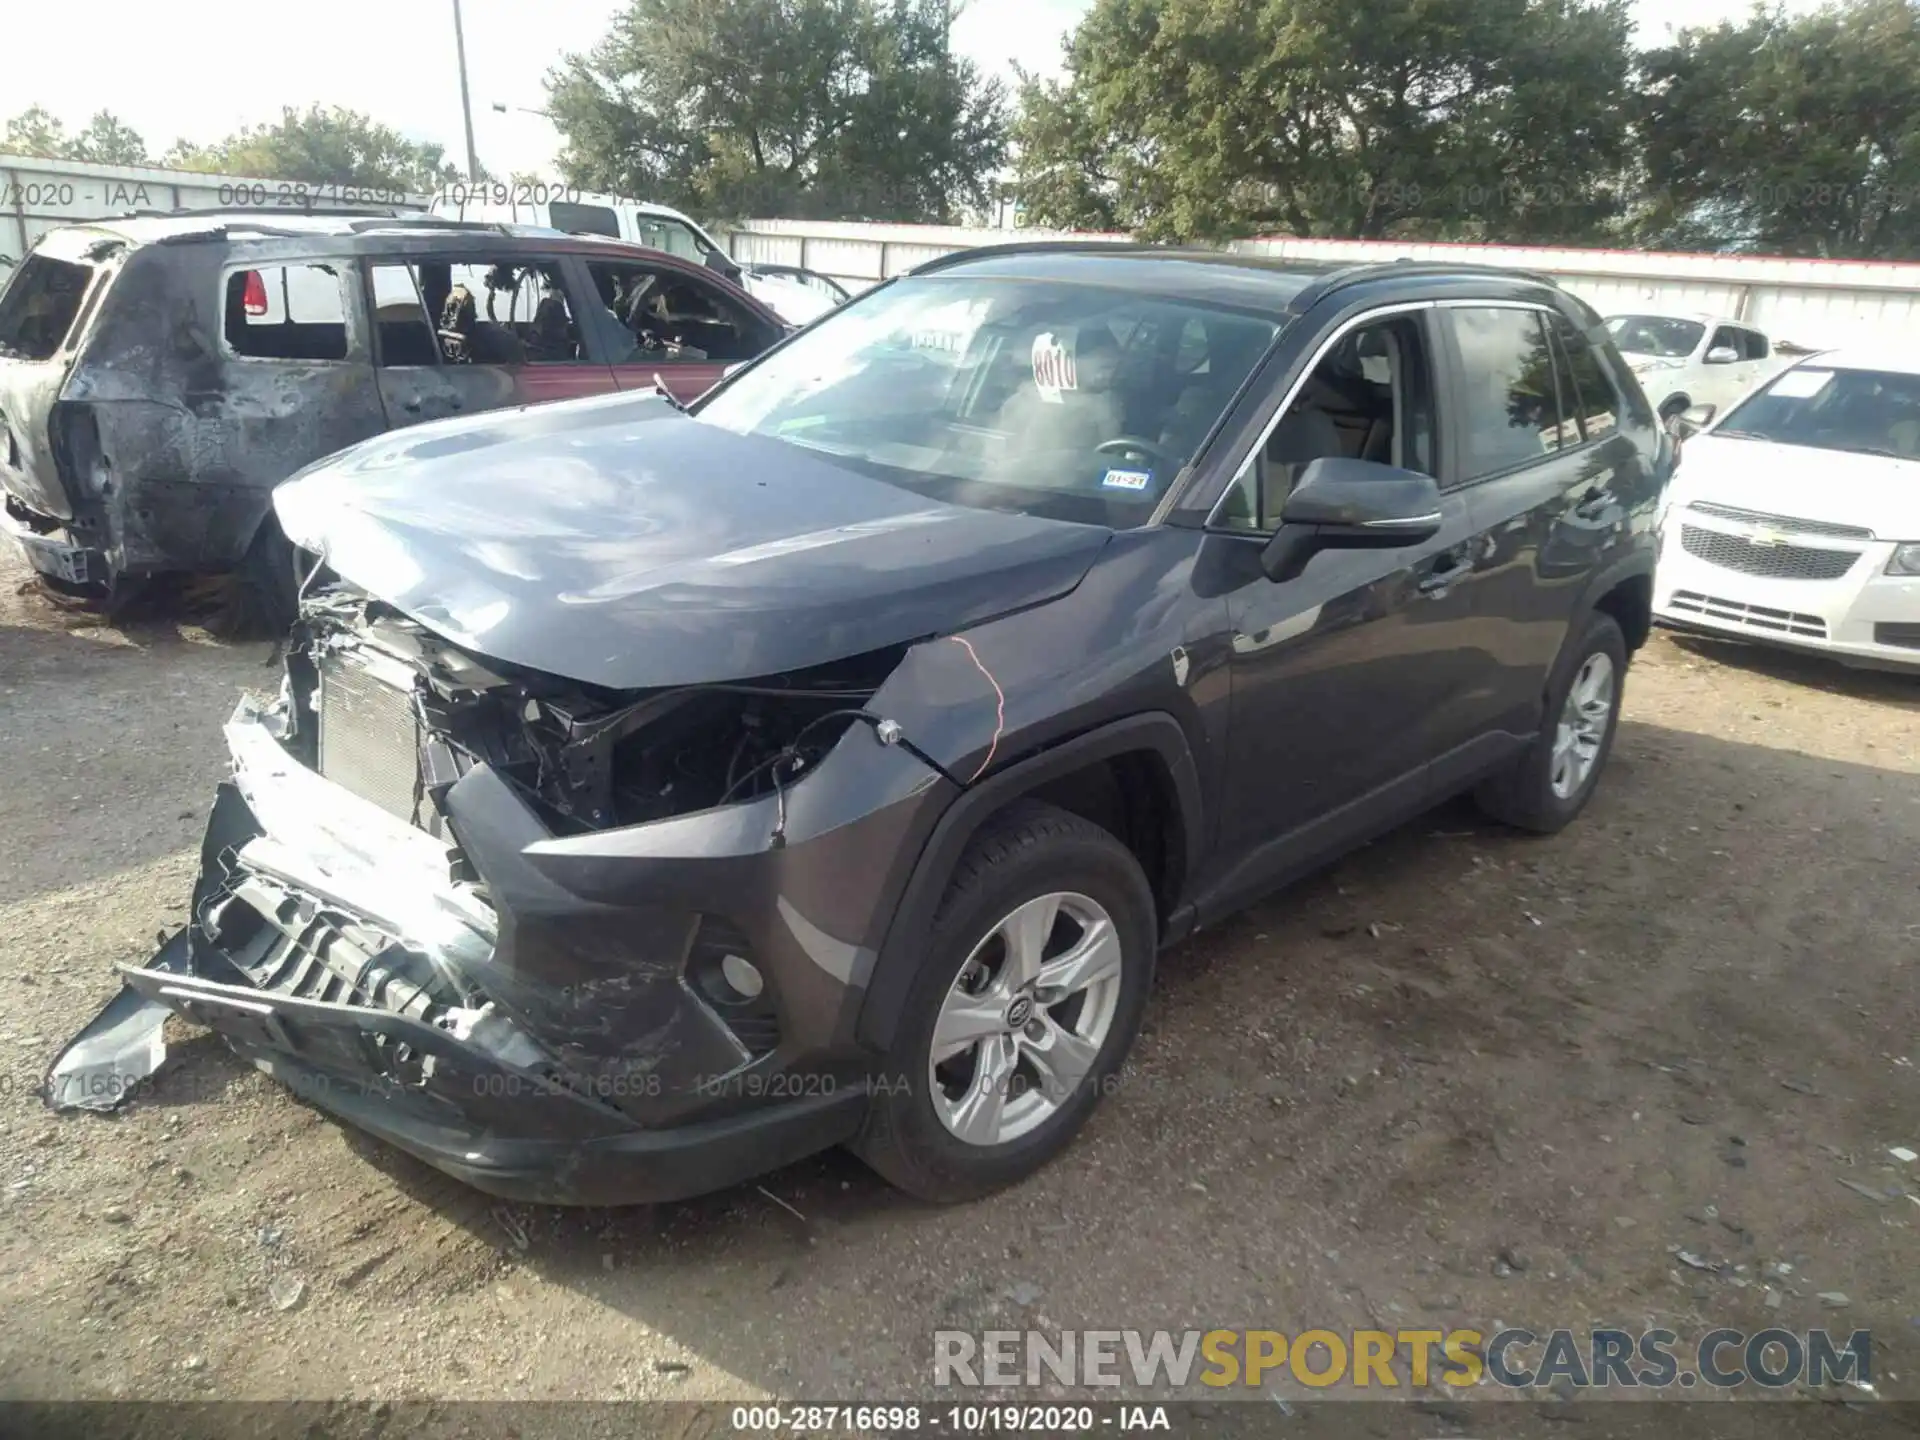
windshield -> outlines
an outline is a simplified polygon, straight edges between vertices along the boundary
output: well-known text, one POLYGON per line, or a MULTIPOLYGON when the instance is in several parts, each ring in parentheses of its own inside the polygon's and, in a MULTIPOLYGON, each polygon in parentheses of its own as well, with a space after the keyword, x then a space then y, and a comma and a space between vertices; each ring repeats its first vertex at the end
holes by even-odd
POLYGON ((1704 335, 1705 326, 1702 322, 1674 317, 1641 315, 1622 315, 1609 318, 1605 323, 1619 351, 1669 358, 1683 358, 1691 354, 1704 335))
POLYGON ((944 501, 1128 528, 1144 522, 1280 331, 1275 320, 1193 303, 1071 283, 936 276, 901 281, 835 312, 723 387, 697 409, 701 419, 738 432, 772 437, 828 453, 876 476, 944 501))
POLYGON ((1712 435, 1737 439, 1754 439, 1825 449, 1920 460, 1920 374, 1869 370, 1815 368, 1803 365, 1786 371, 1733 409, 1712 435))

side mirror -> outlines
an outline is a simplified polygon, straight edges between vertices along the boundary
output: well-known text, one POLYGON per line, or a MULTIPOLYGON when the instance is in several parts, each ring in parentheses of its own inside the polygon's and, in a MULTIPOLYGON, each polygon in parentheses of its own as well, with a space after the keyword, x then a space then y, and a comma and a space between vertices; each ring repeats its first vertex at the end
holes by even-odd
POLYGON ((1705 356, 1705 362, 1709 364, 1730 364, 1739 362, 1740 354, 1732 347, 1723 345, 1714 347, 1708 350, 1705 356))
POLYGON ((1716 406, 1709 404, 1693 407, 1672 417, 1668 423, 1668 428, 1677 440, 1689 439, 1705 430, 1716 414, 1716 406))
POLYGON ((1314 555, 1328 549, 1393 549, 1422 543, 1437 534, 1442 521, 1440 493, 1430 476, 1371 461, 1330 457, 1309 462, 1283 507, 1280 526, 1261 554, 1261 569, 1273 581, 1296 579, 1314 555))
POLYGON ((724 252, 716 248, 707 250, 704 264, 732 282, 739 283, 741 276, 741 268, 724 252))

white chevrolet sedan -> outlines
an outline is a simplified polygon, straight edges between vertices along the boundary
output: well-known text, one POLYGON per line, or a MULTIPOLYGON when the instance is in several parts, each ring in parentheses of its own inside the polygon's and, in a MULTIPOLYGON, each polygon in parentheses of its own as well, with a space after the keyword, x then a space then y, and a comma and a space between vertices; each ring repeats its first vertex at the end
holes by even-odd
POLYGON ((1899 354, 1844 350, 1810 357, 1775 376, 1686 443, 1666 501, 1654 601, 1656 620, 1674 627, 1828 653, 1848 663, 1920 671, 1920 345, 1899 354))

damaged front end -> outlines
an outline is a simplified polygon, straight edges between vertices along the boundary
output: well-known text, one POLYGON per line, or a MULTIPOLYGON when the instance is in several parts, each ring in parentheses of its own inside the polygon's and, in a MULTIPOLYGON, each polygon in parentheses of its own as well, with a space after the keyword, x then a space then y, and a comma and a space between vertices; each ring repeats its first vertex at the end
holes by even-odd
POLYGON ((953 784, 866 706, 903 654, 895 649, 765 680, 621 693, 486 660, 345 584, 310 598, 290 643, 286 679, 276 704, 243 701, 225 728, 234 768, 213 804, 188 924, 144 966, 123 968, 128 987, 58 1058, 47 1081, 54 1107, 110 1109, 160 1064, 165 1017, 174 1013, 219 1031, 241 1055, 321 1107, 486 1190, 520 1199, 590 1204, 667 1199, 707 1191, 849 1138, 863 1118, 868 1060, 852 1030, 890 906, 953 784))

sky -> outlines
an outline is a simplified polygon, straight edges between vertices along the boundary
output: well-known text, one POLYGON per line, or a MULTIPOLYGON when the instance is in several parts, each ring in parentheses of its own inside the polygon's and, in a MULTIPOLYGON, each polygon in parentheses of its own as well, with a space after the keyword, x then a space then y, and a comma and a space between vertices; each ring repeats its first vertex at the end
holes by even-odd
MULTIPOLYGON (((300 6, 296 24, 285 19, 292 6, 275 6, 272 20, 255 0, 90 0, 87 33, 114 37, 111 45, 76 44, 71 17, 56 5, 18 5, 4 26, 11 62, 0 98, 0 121, 37 103, 76 129, 100 108, 110 109, 142 134, 151 153, 159 155, 178 137, 211 142, 246 124, 275 119, 284 105, 335 104, 366 113, 417 140, 439 141, 458 165, 464 151, 451 0, 329 0, 325 6, 300 6)), ((526 112, 544 105, 543 76, 567 53, 592 47, 622 0, 461 0, 478 156, 493 173, 551 177, 558 136, 544 118, 526 112)), ((1045 74, 1058 72, 1061 41, 1090 0, 969 0, 954 28, 954 46, 989 72, 1010 76, 1013 64, 1045 74)), ((1640 44, 1658 43, 1671 28, 1744 16, 1752 0, 1636 0, 1640 44)))

